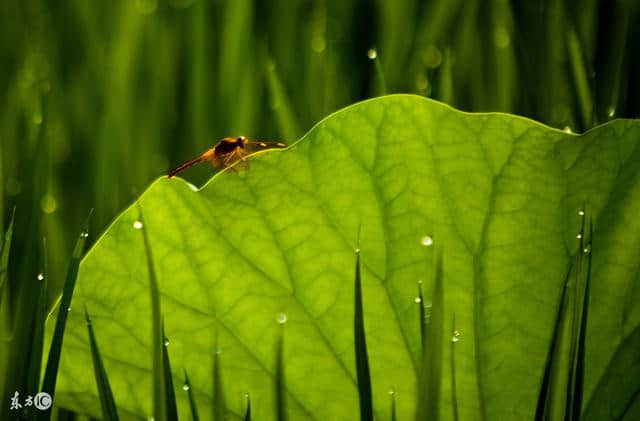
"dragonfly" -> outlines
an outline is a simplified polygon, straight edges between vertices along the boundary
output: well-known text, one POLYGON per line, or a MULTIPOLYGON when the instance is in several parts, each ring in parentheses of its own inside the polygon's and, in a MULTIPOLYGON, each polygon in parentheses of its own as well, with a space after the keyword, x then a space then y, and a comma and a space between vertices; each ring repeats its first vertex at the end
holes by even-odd
POLYGON ((259 151, 278 148, 285 148, 287 145, 281 142, 269 141, 249 140, 243 136, 237 137, 225 137, 212 147, 195 158, 186 162, 169 172, 168 177, 173 177, 192 166, 202 162, 210 161, 214 168, 221 169, 230 167, 234 164, 234 169, 246 168, 248 165, 247 156, 259 151))

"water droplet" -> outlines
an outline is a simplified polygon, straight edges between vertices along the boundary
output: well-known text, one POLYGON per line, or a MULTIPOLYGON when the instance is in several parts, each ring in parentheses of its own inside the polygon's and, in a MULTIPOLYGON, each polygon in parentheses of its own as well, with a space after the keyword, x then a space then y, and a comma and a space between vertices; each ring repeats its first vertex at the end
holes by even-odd
POLYGON ((245 391, 244 396, 244 398, 247 399, 249 399, 250 396, 248 392, 247 394, 245 391))
POLYGON ((170 342, 168 338, 165 338, 164 341, 164 345, 165 347, 169 346, 170 342))
POLYGON ((43 273, 39 273, 37 276, 37 279, 41 281, 44 280, 44 276, 43 273))
POLYGON ((570 128, 572 127, 566 126, 565 126, 563 130, 564 132, 569 133, 573 133, 572 129, 570 128))
POLYGON ((455 330, 453 333, 451 341, 454 343, 457 343, 459 341, 460 333, 459 331, 455 330))
POLYGON ((433 244, 433 240, 431 236, 427 235, 425 235, 421 240, 421 244, 424 246, 430 246, 433 244))
POLYGON ((141 221, 137 220, 133 222, 133 227, 138 230, 142 229, 143 225, 143 223, 141 221))
POLYGON ((376 49, 372 48, 368 50, 367 55, 369 59, 373 60, 377 58, 377 53, 376 49))
POLYGON ((582 239, 582 234, 577 234, 576 238, 578 239, 582 239))
POLYGON ((418 284, 422 284, 423 282, 422 278, 421 280, 420 278, 417 282, 418 284))
POLYGON ((585 214, 584 210, 579 210, 578 214, 581 216, 584 216, 585 214))
POLYGON ((87 238, 89 235, 87 231, 84 231, 80 233, 80 237, 83 238, 87 238))
POLYGON ((355 249, 355 253, 360 253, 361 249, 358 247, 356 248, 355 249))
POLYGON ((70 306, 67 308, 67 312, 70 312, 71 311, 71 307, 70 306))
POLYGON ((608 116, 610 117, 614 117, 615 113, 616 112, 615 107, 611 106, 613 107, 609 107, 608 112, 608 116))
POLYGON ((416 296, 414 300, 416 304, 417 302, 418 304, 422 302, 422 301, 421 297, 417 296, 417 298, 416 296))
POLYGON ((50 214, 56 211, 57 207, 57 202, 54 196, 50 194, 45 194, 41 199, 40 203, 42 211, 48 214, 50 214))
POLYGON ((395 393, 396 392, 392 389, 391 388, 388 392, 389 395, 394 395, 395 393))
POLYGON ((190 388, 189 384, 187 383, 186 382, 183 386, 183 390, 186 391, 188 391, 190 388))
POLYGON ((590 252, 590 248, 589 247, 585 247, 583 250, 584 253, 586 254, 590 252))
POLYGON ((280 313, 277 315, 277 319, 276 319, 279 324, 283 324, 287 322, 287 315, 284 313, 280 313))

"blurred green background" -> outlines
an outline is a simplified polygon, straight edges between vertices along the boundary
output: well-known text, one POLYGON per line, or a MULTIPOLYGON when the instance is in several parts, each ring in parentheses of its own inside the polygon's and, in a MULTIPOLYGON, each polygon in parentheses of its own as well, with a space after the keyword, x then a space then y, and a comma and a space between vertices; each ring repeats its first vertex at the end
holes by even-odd
MULTIPOLYGON (((175 165, 198 154, 225 135, 236 135, 292 142, 329 113, 354 102, 386 93, 410 92, 440 100, 467 111, 501 111, 524 115, 565 130, 582 131, 615 117, 640 117, 640 23, 638 1, 597 1, 411 0, 399 1, 241 0, 13 1, 0 1, 0 229, 5 230, 12 208, 16 208, 16 230, 11 251, 10 279, 14 295, 18 284, 28 287, 45 265, 42 240, 45 236, 51 300, 59 289, 74 242, 90 209, 95 207, 89 240, 94 241, 113 218, 156 178, 175 165)), ((184 174, 193 184, 202 184, 213 172, 203 166, 184 174)))

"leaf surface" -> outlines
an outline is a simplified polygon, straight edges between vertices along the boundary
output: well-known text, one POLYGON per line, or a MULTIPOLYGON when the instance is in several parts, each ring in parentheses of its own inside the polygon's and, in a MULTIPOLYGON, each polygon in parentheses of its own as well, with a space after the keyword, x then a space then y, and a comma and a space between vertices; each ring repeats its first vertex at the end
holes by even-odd
MULTIPOLYGON (((444 321, 456 316, 456 397, 460 420, 533 419, 565 270, 571 254, 577 252, 578 212, 585 203, 594 220, 594 257, 584 388, 584 407, 601 409, 593 391, 604 390, 628 401, 615 403, 617 408, 635 409, 640 376, 614 382, 622 360, 639 362, 640 348, 628 349, 636 340, 639 323, 640 181, 640 122, 619 120, 580 135, 564 133, 523 118, 502 114, 468 114, 417 96, 393 95, 356 104, 327 117, 290 148, 253 157, 248 172, 223 171, 198 191, 180 179, 158 179, 139 199, 145 211, 145 225, 153 251, 175 382, 186 368, 200 413, 211 413, 214 342, 218 338, 222 379, 230 419, 243 419, 248 392, 254 419, 272 420, 275 413, 274 365, 280 313, 285 313, 284 350, 288 419, 353 420, 359 416, 353 331, 353 263, 359 226, 365 325, 376 420, 387 420, 391 411, 388 390, 393 389, 397 419, 412 419, 415 411, 421 353, 417 281, 423 279, 427 303, 433 291, 434 247, 425 244, 442 247, 444 321)), ((133 226, 138 214, 134 205, 121 214, 83 260, 67 326, 55 403, 95 415, 101 411, 91 372, 89 344, 80 308, 92 308, 94 326, 121 418, 149 417, 152 406, 151 365, 151 311, 143 237, 133 226)), ((443 369, 440 411, 442 420, 452 419, 450 369, 443 369)), ((189 402, 186 392, 177 395, 180 416, 188 420, 189 402)), ((443 365, 450 360, 450 346, 442 349, 443 365)))

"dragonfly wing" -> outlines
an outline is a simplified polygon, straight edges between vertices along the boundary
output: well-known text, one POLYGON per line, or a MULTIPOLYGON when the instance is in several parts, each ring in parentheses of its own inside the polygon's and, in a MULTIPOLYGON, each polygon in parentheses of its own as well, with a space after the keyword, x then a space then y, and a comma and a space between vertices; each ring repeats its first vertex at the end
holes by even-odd
POLYGON ((269 141, 250 141, 245 144, 245 149, 247 153, 252 153, 264 150, 270 149, 274 149, 285 148, 287 145, 281 142, 269 141))

